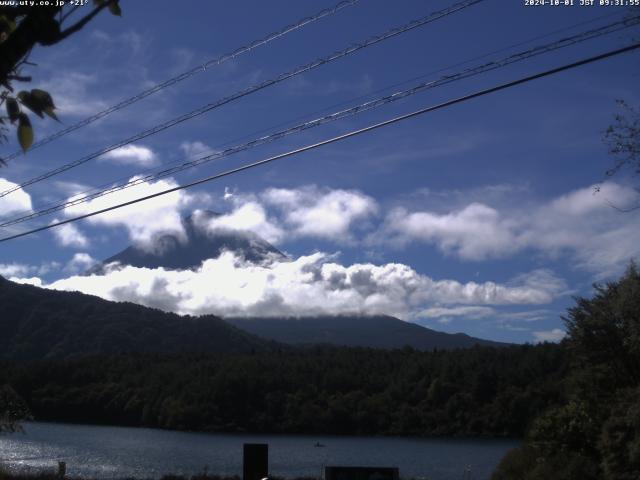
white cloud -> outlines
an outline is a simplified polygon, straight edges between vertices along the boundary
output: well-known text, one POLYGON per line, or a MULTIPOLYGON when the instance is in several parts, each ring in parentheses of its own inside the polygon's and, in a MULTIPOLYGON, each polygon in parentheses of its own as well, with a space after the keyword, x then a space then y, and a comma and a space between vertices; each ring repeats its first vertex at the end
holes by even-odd
POLYGON ((180 148, 186 157, 190 160, 197 159, 205 155, 214 152, 207 144, 199 141, 185 141, 180 144, 180 148))
POLYGON ((482 319, 496 314, 496 310, 490 307, 474 306, 458 306, 454 307, 432 307, 421 311, 418 315, 420 317, 438 319, 439 321, 443 321, 443 319, 449 319, 452 317, 462 317, 472 319, 482 319))
POLYGON ((8 264, 0 264, 0 275, 7 278, 9 277, 22 276, 30 273, 33 271, 33 267, 24 264, 14 263, 8 264))
POLYGON ((93 189, 88 185, 76 182, 68 181, 56 180, 52 182, 55 186, 55 187, 66 195, 78 195, 89 190, 93 189))
POLYGON ((223 199, 227 201, 231 200, 234 196, 235 194, 229 187, 225 187, 224 192, 223 199))
MULTIPOLYGON (((32 203, 30 195, 21 188, 1 198, 0 199, 0 218, 5 218, 13 214, 22 213, 28 213, 32 211, 32 203)), ((0 191, 5 191, 15 188, 18 184, 12 182, 3 178, 0 178, 0 191)))
POLYGON ((88 74, 80 72, 69 71, 64 69, 57 69, 51 79, 40 83, 40 87, 48 91, 52 96, 57 108, 58 115, 63 117, 83 117, 91 115, 106 108, 107 103, 96 95, 95 90, 100 84, 100 78, 95 74, 88 74))
POLYGON ((294 235, 316 237, 338 240, 351 240, 351 228, 355 222, 366 219, 376 213, 378 207, 374 199, 358 191, 337 189, 335 190, 323 189, 313 186, 309 186, 296 189, 267 189, 260 198, 268 204, 280 209, 284 223, 291 228, 294 235))
MULTIPOLYGON (((200 205, 208 203, 208 197, 200 194, 189 193, 184 190, 179 190, 102 214, 91 217, 85 220, 91 224, 110 227, 119 226, 126 228, 131 240, 142 248, 152 248, 154 239, 161 233, 172 233, 182 240, 187 239, 182 222, 182 212, 196 202, 200 205)), ((164 179, 153 183, 145 182, 139 183, 133 187, 118 192, 118 199, 121 203, 160 192, 178 186, 173 179, 164 179)), ((66 216, 75 216, 84 214, 109 207, 113 204, 113 199, 108 196, 103 196, 90 201, 67 208, 64 212, 66 216)), ((139 178, 134 176, 131 181, 139 178)))
POLYGON ((76 253, 73 257, 67 264, 64 269, 66 271, 72 273, 84 272, 94 265, 99 262, 86 253, 76 253))
POLYGON ((637 192, 630 188, 622 186, 613 182, 606 182, 600 186, 597 192, 593 186, 576 190, 561 196, 553 200, 547 209, 561 215, 579 217, 599 211, 610 212, 612 204, 617 204, 623 207, 633 203, 637 198, 637 192))
POLYGON ((131 30, 114 35, 95 28, 90 34, 90 38, 101 44, 101 50, 108 49, 110 54, 111 53, 122 56, 123 49, 125 49, 127 54, 134 56, 142 54, 147 46, 145 40, 144 36, 137 32, 131 30))
POLYGON ((522 199, 512 198, 510 204, 499 208, 476 202, 450 212, 418 211, 411 212, 403 208, 396 208, 389 213, 382 228, 370 237, 371 243, 385 243, 402 246, 410 242, 426 242, 434 245, 445 253, 467 260, 481 261, 491 258, 504 258, 528 250, 534 250, 555 258, 562 256, 568 256, 576 267, 595 273, 599 278, 619 273, 630 259, 640 255, 640 243, 634 240, 640 237, 640 212, 621 213, 610 205, 623 208, 634 204, 637 199, 637 191, 609 181, 602 185, 599 193, 594 193, 594 187, 582 188, 537 205, 518 207, 522 199))
MULTIPOLYGON (((520 311, 501 311, 493 307, 481 306, 443 306, 437 305, 418 312, 417 317, 436 320, 440 323, 448 323, 455 319, 461 318, 472 320, 488 319, 503 329, 522 331, 530 331, 530 328, 512 325, 512 323, 522 324, 559 317, 559 313, 544 309, 536 309, 520 311)), ((527 277, 535 278, 540 276, 539 272, 534 271, 524 276, 517 276, 511 283, 528 284, 533 291, 545 285, 536 286, 533 281, 522 280, 527 277)), ((547 292, 554 292, 555 297, 564 295, 566 286, 563 281, 555 278, 555 286, 549 285, 547 292)))
POLYGON ((525 286, 534 290, 547 290, 555 292, 559 295, 566 295, 570 293, 564 280, 558 277, 549 269, 537 269, 527 273, 515 276, 511 281, 507 282, 507 285, 516 286, 525 286))
POLYGON ((543 309, 514 312, 503 312, 499 314, 500 320, 505 321, 532 322, 554 318, 558 318, 561 313, 543 309))
POLYGON ((558 342, 562 340, 566 336, 566 332, 558 328, 547 331, 534 331, 533 335, 537 342, 558 342))
POLYGON ((640 244, 635 239, 640 238, 640 212, 622 213, 611 206, 612 204, 624 208, 634 204, 637 199, 637 191, 612 182, 607 182, 602 185, 599 193, 595 193, 593 187, 579 189, 557 198, 535 210, 529 218, 527 228, 521 233, 521 244, 536 248, 556 257, 563 256, 567 251, 571 254, 577 267, 596 273, 599 279, 620 273, 631 258, 640 256, 640 244))
POLYGON ((280 241, 284 234, 283 230, 273 221, 268 218, 266 211, 262 205, 253 201, 249 201, 240 205, 230 213, 206 220, 202 216, 198 215, 194 216, 195 224, 201 228, 209 232, 214 232, 217 230, 236 230, 255 233, 269 242, 276 243, 280 241))
POLYGON ((17 278, 24 277, 28 275, 33 275, 42 276, 60 268, 60 263, 53 261, 51 262, 45 262, 39 265, 29 265, 15 262, 6 264, 0 264, 0 275, 13 281, 17 278))
POLYGON ((10 277, 9 280, 16 283, 22 284, 33 285, 31 286, 41 287, 43 286, 43 282, 41 278, 37 277, 10 277))
MULTIPOLYGON (((56 227, 54 227, 51 231, 60 246, 78 248, 85 248, 89 246, 89 239, 80 231, 76 225, 70 223, 56 227)), ((55 223, 59 221, 58 219, 54 219, 51 223, 55 223)))
POLYGON ((116 163, 127 165, 133 165, 143 167, 149 167, 157 164, 157 157, 153 150, 145 146, 131 144, 109 151, 100 158, 108 160, 112 160, 116 163))
POLYGON ((73 277, 55 282, 49 288, 80 291, 116 301, 129 301, 182 314, 196 315, 209 313, 225 316, 302 316, 326 314, 388 314, 409 320, 431 306, 467 304, 476 306, 537 304, 550 302, 558 292, 544 286, 532 287, 520 278, 508 285, 469 282, 464 284, 453 280, 434 280, 418 273, 407 265, 393 263, 378 265, 368 263, 345 266, 335 262, 335 256, 319 253, 287 261, 275 261, 268 265, 257 265, 245 262, 228 251, 218 258, 205 261, 199 269, 182 271, 128 267, 89 277, 73 277))
POLYGON ((479 260, 489 257, 502 256, 516 249, 516 239, 512 229, 513 225, 502 219, 498 211, 488 206, 478 203, 473 203, 460 210, 445 214, 439 214, 428 212, 418 212, 410 213, 402 208, 395 209, 388 215, 386 229, 395 235, 395 242, 402 244, 412 240, 420 240, 437 245, 444 253, 456 255, 464 259, 479 260))
POLYGON ((313 237, 345 242, 353 240, 352 230, 358 223, 368 219, 377 211, 377 204, 372 198, 360 192, 348 190, 321 188, 314 186, 305 186, 297 189, 271 188, 257 194, 238 194, 225 187, 224 200, 233 206, 230 212, 208 222, 208 230, 218 229, 251 231, 274 243, 301 237, 313 237))

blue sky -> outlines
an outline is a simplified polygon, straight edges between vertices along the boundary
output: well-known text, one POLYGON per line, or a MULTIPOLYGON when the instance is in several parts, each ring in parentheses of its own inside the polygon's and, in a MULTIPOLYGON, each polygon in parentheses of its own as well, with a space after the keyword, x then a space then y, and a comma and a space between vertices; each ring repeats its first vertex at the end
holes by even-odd
MULTIPOLYGON (((616 98, 638 105, 638 55, 628 54, 465 103, 130 209, 2 244, 0 248, 0 274, 57 288, 78 289, 116 300, 131 299, 155 306, 157 297, 170 290, 177 300, 165 308, 187 313, 260 312, 267 294, 276 295, 290 314, 301 314, 315 297, 320 312, 335 313, 351 308, 364 313, 390 313, 435 329, 506 341, 525 342, 561 338, 561 316, 576 295, 589 295, 592 282, 615 278, 639 252, 640 212, 622 214, 609 205, 629 206, 637 202, 633 179, 622 174, 607 182, 596 196, 592 191, 612 163, 601 137, 616 112, 616 98), (127 271, 89 282, 73 276, 93 260, 105 259, 135 241, 143 245, 160 231, 179 228, 179 217, 198 209, 210 209, 226 214, 214 227, 248 229, 265 237, 291 256, 292 264, 258 268, 230 258, 218 259, 195 274, 127 271), (220 296, 203 298, 202 284, 220 287, 220 296), (215 283, 223 270, 234 279, 226 289, 215 283), (337 275, 342 279, 339 296, 332 285, 337 275), (304 276, 316 271, 317 283, 304 276)), ((135 144, 135 148, 108 155, 0 200, 0 213, 9 219, 21 208, 39 208, 93 186, 132 177, 144 169, 249 140, 280 128, 400 89, 392 86, 416 78, 439 78, 442 69, 521 42, 529 43, 489 56, 492 60, 614 21, 626 12, 618 7, 526 7, 519 1, 487 0, 465 10, 239 100, 135 144), (529 40, 562 29, 553 36, 529 40)), ((152 2, 122 2, 123 18, 104 14, 63 44, 34 51, 33 85, 47 88, 55 98, 63 124, 70 124, 183 71, 334 4, 326 1, 210 2, 191 0, 182 4, 159 0, 152 2)), ((0 171, 3 190, 166 120, 453 3, 363 0, 355 5, 185 81, 16 160, 0 171)), ((181 183, 317 141, 508 80, 628 44, 639 35, 636 27, 449 85, 202 166, 153 185, 148 185, 28 224, 32 227, 146 192, 181 183)), ((40 138, 60 128, 53 121, 33 121, 40 138)), ((484 59, 450 69, 445 74, 488 60, 484 59)), ((16 149, 13 143, 2 146, 5 154, 16 149)))

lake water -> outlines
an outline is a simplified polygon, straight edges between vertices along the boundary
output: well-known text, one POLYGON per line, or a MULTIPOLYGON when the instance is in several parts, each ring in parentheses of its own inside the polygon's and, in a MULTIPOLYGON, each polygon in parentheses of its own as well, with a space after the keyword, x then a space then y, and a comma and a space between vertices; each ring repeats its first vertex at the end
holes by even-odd
POLYGON ((0 437, 0 460, 7 468, 24 470, 56 468, 58 460, 67 462, 67 475, 106 479, 129 477, 146 478, 158 477, 164 474, 192 474, 204 472, 205 467, 210 474, 242 475, 242 443, 269 443, 270 474, 284 477, 309 476, 320 478, 325 465, 398 466, 402 478, 419 478, 433 480, 487 479, 504 454, 519 443, 514 440, 436 439, 275 435, 185 433, 153 429, 38 423, 26 423, 25 433, 0 437), (325 447, 315 447, 318 442, 325 447), (472 473, 464 474, 466 468, 472 473))

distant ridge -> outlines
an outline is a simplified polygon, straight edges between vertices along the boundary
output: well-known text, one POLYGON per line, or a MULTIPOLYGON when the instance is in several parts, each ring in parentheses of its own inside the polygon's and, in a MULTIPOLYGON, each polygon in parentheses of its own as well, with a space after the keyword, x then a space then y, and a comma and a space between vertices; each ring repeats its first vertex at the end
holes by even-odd
POLYGON ((227 318, 226 321, 246 331, 264 338, 295 345, 314 344, 324 344, 391 349, 401 348, 407 346, 420 350, 468 348, 475 345, 488 346, 505 346, 509 344, 472 337, 462 333, 452 334, 437 331, 412 323, 403 321, 391 316, 380 315, 376 316, 328 316, 297 318, 227 318))
POLYGON ((490 346, 502 346, 506 344, 475 338, 464 334, 450 334, 436 331, 389 316, 333 316, 302 318, 231 318, 225 321, 211 314, 199 317, 181 316, 127 302, 110 302, 97 297, 76 292, 56 291, 12 282, 0 277, 0 303, 2 310, 0 317, 0 359, 31 360, 45 358, 65 358, 78 355, 146 352, 173 353, 257 352, 277 348, 283 344, 299 345, 322 344, 392 349, 408 346, 418 350, 470 348, 475 345, 490 346))

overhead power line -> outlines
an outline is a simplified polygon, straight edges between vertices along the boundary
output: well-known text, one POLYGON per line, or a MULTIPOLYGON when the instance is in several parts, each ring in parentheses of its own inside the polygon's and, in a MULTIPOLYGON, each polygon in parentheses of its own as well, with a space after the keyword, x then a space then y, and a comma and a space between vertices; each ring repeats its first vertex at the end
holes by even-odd
POLYGON ((552 42, 525 50, 500 59, 468 68, 456 73, 443 76, 438 79, 423 82, 405 90, 397 92, 290 127, 250 141, 188 161, 184 161, 176 166, 145 175, 137 175, 134 179, 86 194, 79 194, 66 201, 0 223, 0 227, 6 227, 27 221, 87 202, 91 200, 151 181, 160 179, 206 163, 280 139, 287 136, 376 108, 433 88, 471 77, 540 55, 619 31, 640 24, 640 15, 613 23, 552 42))
POLYGON ((427 107, 356 130, 309 145, 235 168, 182 185, 85 214, 6 237, 0 239, 0 243, 19 238, 56 227, 74 222, 148 200, 171 193, 200 185, 224 177, 261 166, 284 158, 292 156, 340 141, 434 111, 506 89, 575 68, 638 49, 640 46, 640 42, 631 45, 538 73, 482 90, 438 104, 427 107))
POLYGON ((210 111, 216 108, 319 67, 326 64, 344 57, 363 49, 420 27, 469 7, 485 0, 465 0, 398 27, 388 30, 382 34, 373 36, 360 43, 353 44, 342 50, 333 53, 328 56, 319 58, 312 62, 252 86, 187 113, 139 133, 133 136, 104 148, 72 162, 63 165, 24 182, 0 193, 0 198, 29 185, 39 182, 76 167, 111 151, 155 134, 210 111))
MULTIPOLYGON (((180 74, 155 85, 114 105, 58 131, 36 142, 31 146, 30 151, 47 144, 57 139, 131 105, 166 88, 204 72, 208 69, 238 57, 270 42, 286 35, 316 21, 333 14, 360 1, 361 0, 344 0, 332 7, 324 9, 311 16, 303 18, 296 22, 266 36, 218 57, 207 61, 180 74)), ((4 161, 13 160, 24 153, 21 151, 17 151, 3 158, 4 161)))

